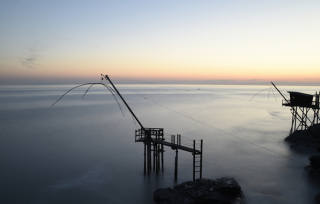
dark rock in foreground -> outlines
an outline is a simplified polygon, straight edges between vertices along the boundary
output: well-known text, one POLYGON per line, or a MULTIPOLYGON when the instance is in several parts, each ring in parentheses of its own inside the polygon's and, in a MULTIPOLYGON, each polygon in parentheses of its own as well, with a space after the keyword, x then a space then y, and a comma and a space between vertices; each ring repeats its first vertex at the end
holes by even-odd
MULTIPOLYGON (((306 170, 307 170, 310 177, 314 180, 318 182, 320 181, 320 155, 316 155, 309 157, 310 165, 306 166, 305 169, 306 170)), ((320 203, 320 193, 316 195, 315 199, 317 203, 320 203)))
POLYGON ((320 177, 320 155, 315 155, 310 157, 309 156, 310 165, 306 166, 305 169, 306 170, 307 170, 309 175, 315 177, 320 177))
POLYGON ((320 203, 320 193, 316 195, 315 200, 317 203, 320 203))
MULTIPOLYGON (((315 154, 320 153, 320 124, 316 124, 314 125, 309 127, 308 129, 304 130, 298 130, 293 133, 286 138, 285 137, 285 141, 292 143, 290 147, 294 150, 301 153, 311 154, 315 154)), ((305 170, 307 170, 309 175, 313 180, 318 181, 319 181, 320 175, 320 155, 314 155, 309 158, 310 163, 311 164, 307 166, 306 165, 305 170)), ((315 198, 316 202, 320 204, 320 192, 315 198)))
POLYGON ((312 126, 311 126, 306 130, 298 130, 293 133, 284 139, 287 141, 291 143, 291 148, 296 151, 302 153, 311 154, 315 154, 317 153, 317 149, 320 145, 320 124, 316 124, 312 126))
POLYGON ((240 186, 236 180, 232 178, 219 178, 215 180, 211 179, 198 179, 194 182, 190 181, 182 183, 178 185, 174 186, 174 189, 170 188, 161 188, 156 190, 154 194, 153 200, 157 202, 157 204, 212 204, 244 204, 244 201, 242 199, 244 196, 240 186))

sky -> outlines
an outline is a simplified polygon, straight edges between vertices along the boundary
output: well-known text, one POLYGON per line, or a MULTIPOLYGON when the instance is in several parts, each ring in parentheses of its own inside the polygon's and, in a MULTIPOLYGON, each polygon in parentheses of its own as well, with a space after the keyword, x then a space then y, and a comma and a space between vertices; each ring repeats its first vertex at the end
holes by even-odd
POLYGON ((0 0, 0 84, 49 84, 99 82, 100 74, 137 80, 145 80, 160 83, 237 84, 270 84, 270 81, 286 85, 320 85, 320 0, 263 0, 259 1, 253 0, 193 0, 130 1, 116 0, 111 1, 83 0, 0 0))

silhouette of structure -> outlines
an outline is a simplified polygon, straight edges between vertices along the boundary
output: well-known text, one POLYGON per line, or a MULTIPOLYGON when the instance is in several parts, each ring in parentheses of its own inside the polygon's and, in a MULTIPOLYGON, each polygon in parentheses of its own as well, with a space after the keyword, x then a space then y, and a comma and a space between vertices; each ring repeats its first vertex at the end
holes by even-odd
POLYGON ((177 135, 177 138, 175 135, 171 135, 171 142, 167 142, 164 136, 163 128, 145 128, 142 124, 138 119, 112 82, 109 77, 105 75, 105 79, 109 81, 111 85, 127 107, 128 109, 139 124, 141 129, 135 131, 135 142, 144 142, 144 173, 150 173, 152 167, 158 173, 161 167, 163 171, 163 158, 164 146, 168 146, 175 150, 176 150, 175 165, 175 171, 174 175, 176 180, 178 173, 178 149, 192 153, 193 157, 193 180, 195 180, 195 174, 199 172, 199 178, 202 178, 202 160, 203 144, 203 140, 200 140, 200 144, 196 145, 196 140, 193 140, 193 146, 186 146, 188 140, 184 139, 183 145, 181 142, 181 135, 177 135), (153 151, 153 156, 151 155, 153 151))
POLYGON ((194 140, 186 138, 181 137, 181 135, 171 135, 171 142, 165 141, 170 139, 164 137, 163 128, 145 128, 133 112, 120 93, 107 75, 101 75, 101 83, 88 83, 80 85, 74 87, 69 90, 58 99, 51 107, 52 107, 69 92, 74 89, 83 86, 90 85, 84 94, 82 98, 84 97, 89 90, 93 85, 101 85, 108 89, 113 96, 117 103, 121 111, 122 111, 121 107, 115 95, 118 95, 126 106, 134 118, 140 125, 141 129, 135 131, 135 142, 142 142, 144 145, 144 172, 149 174, 152 168, 152 162, 153 164, 153 168, 158 174, 161 167, 163 172, 164 155, 163 154, 164 150, 164 146, 170 147, 174 150, 176 150, 175 165, 175 169, 174 176, 177 180, 178 170, 178 151, 179 149, 184 151, 191 152, 193 156, 193 181, 195 181, 195 174, 199 172, 199 178, 202 178, 202 166, 203 140, 194 140), (103 79, 109 81, 112 87, 102 82, 103 79))
POLYGON ((291 134, 297 130, 304 130, 311 126, 312 126, 319 123, 319 94, 317 92, 313 95, 297 92, 287 91, 290 95, 290 99, 287 99, 273 83, 271 82, 272 84, 277 90, 284 99, 282 102, 282 105, 291 107, 292 118, 291 125, 290 133, 288 134, 291 134), (311 109, 313 112, 313 114, 308 113, 311 109))
POLYGON ((178 173, 178 150, 180 150, 192 153, 193 157, 193 179, 194 181, 197 173, 199 173, 199 178, 202 178, 202 162, 203 144, 203 140, 192 140, 185 138, 181 137, 181 135, 171 135, 170 142, 165 140, 169 138, 165 138, 163 132, 163 128, 142 128, 136 131, 135 138, 135 142, 144 142, 144 171, 149 173, 152 168, 152 157, 153 159, 153 168, 157 174, 160 170, 160 167, 163 171, 163 158, 164 146, 172 147, 171 149, 175 150, 176 154, 175 159, 175 166, 174 175, 176 180, 178 173), (153 151, 153 156, 151 155, 153 151))
POLYGON ((195 182, 195 174, 199 172, 199 178, 202 178, 202 166, 203 140, 198 141, 194 140, 190 143, 190 139, 183 138, 178 134, 176 138, 175 135, 171 135, 171 140, 169 143, 164 136, 163 128, 145 128, 142 124, 138 119, 115 86, 107 75, 103 76, 107 80, 108 80, 117 94, 122 100, 128 109, 135 119, 140 125, 141 129, 135 131, 135 142, 142 142, 144 145, 144 172, 149 174, 152 168, 152 166, 158 175, 160 168, 161 168, 163 172, 164 150, 164 146, 170 147, 174 150, 176 150, 175 165, 175 171, 174 176, 177 180, 178 172, 178 151, 179 149, 184 151, 191 152, 193 156, 193 179, 195 182))
POLYGON ((163 154, 164 150, 164 146, 172 147, 170 149, 176 150, 175 165, 175 169, 174 176, 177 180, 178 170, 178 150, 182 150, 184 151, 191 152, 193 156, 193 181, 195 181, 195 174, 199 172, 199 178, 202 178, 202 166, 203 144, 203 140, 194 140, 186 138, 181 137, 181 135, 171 135, 171 138, 165 138, 164 135, 163 128, 145 128, 133 112, 120 93, 107 75, 101 75, 101 83, 88 83, 80 85, 74 87, 69 90, 58 99, 51 107, 52 107, 62 98, 73 89, 83 86, 90 85, 84 94, 82 98, 84 97, 89 90, 93 85, 101 85, 108 89, 113 96, 117 103, 121 111, 122 111, 121 107, 115 95, 118 95, 126 106, 134 118, 140 125, 141 129, 135 131, 135 142, 142 142, 144 145, 144 172, 149 174, 152 168, 156 171, 157 175, 161 167, 163 172, 164 155, 163 154), (102 82, 103 79, 109 81, 112 87, 102 82), (167 141, 171 139, 170 142, 167 141))

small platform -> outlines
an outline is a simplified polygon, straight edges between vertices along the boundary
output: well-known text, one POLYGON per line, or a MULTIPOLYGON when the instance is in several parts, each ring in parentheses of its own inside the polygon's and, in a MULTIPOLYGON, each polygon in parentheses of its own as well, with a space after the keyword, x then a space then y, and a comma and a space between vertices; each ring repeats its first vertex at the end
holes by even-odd
POLYGON ((175 150, 175 174, 174 172, 175 179, 177 179, 178 171, 178 150, 186 151, 191 153, 193 158, 193 180, 194 182, 196 177, 195 174, 199 172, 199 178, 202 178, 202 170, 203 140, 193 140, 188 138, 184 138, 179 134, 173 135, 169 138, 164 136, 163 128, 144 128, 135 131, 135 142, 139 142, 143 143, 144 147, 144 172, 149 174, 151 170, 152 163, 153 163, 153 167, 157 174, 159 171, 161 165, 163 171, 163 160, 164 146, 171 147, 172 150, 175 150), (151 161, 153 156, 153 162, 151 161))
MULTIPOLYGON (((192 148, 180 145, 174 144, 173 143, 162 140, 157 140, 157 143, 167 146, 171 147, 173 149, 181 149, 181 150, 193 153, 194 151, 194 149, 192 148)), ((145 140, 145 138, 143 137, 140 138, 135 141, 138 142, 144 142, 145 140)), ((195 149, 195 152, 196 154, 202 152, 199 150, 195 149)), ((152 142, 155 142, 156 141, 153 137, 152 140, 152 142)))

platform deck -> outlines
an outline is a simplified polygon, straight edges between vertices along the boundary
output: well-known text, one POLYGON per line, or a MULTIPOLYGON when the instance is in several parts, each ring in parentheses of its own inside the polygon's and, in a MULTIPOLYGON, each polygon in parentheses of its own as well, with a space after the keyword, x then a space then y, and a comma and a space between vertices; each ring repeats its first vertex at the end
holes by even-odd
MULTIPOLYGON (((167 146, 168 146, 174 149, 181 149, 181 150, 193 153, 194 151, 194 149, 192 148, 180 145, 174 144, 173 143, 162 140, 157 140, 157 143, 167 146)), ((138 142, 144 142, 144 137, 142 137, 135 141, 138 142)), ((195 149, 196 154, 197 153, 200 153, 200 150, 195 149)), ((152 142, 155 142, 155 140, 156 139, 152 138, 152 142)))

